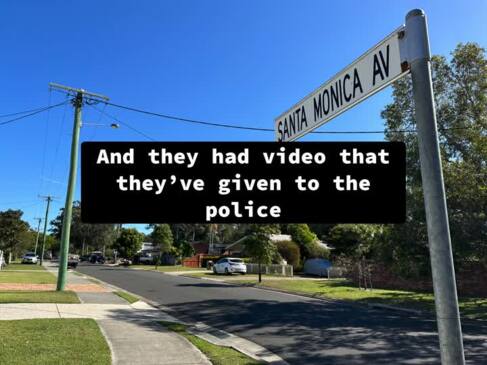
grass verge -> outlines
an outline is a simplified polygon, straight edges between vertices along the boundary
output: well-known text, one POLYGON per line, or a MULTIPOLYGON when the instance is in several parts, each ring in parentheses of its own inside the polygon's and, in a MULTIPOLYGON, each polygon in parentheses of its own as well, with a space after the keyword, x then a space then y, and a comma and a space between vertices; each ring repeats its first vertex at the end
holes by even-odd
POLYGON ((135 302, 139 301, 139 298, 131 294, 124 291, 115 291, 114 293, 120 297, 124 299, 131 304, 135 302))
POLYGON ((12 263, 8 265, 1 271, 22 270, 26 270, 33 271, 31 270, 40 271, 45 271, 45 269, 43 266, 31 264, 12 263))
POLYGON ((256 365, 265 364, 249 357, 232 348, 225 347, 212 344, 207 341, 187 332, 185 325, 177 323, 161 321, 161 324, 170 330, 179 334, 187 339, 202 352, 206 355, 213 365, 226 365, 230 364, 235 365, 256 365))
POLYGON ((111 365, 111 356, 109 348, 96 322, 92 319, 33 319, 27 320, 0 321, 0 364, 19 365, 29 364, 44 365, 58 364, 69 365, 111 365))
POLYGON ((0 283, 16 283, 39 284, 52 284, 56 283, 56 277, 52 274, 48 272, 43 271, 35 272, 26 272, 6 271, 2 270, 0 273, 0 283))
MULTIPOLYGON (((188 271, 192 271, 205 270, 204 268, 200 268, 184 267, 180 265, 172 265, 170 266, 159 266, 157 267, 157 271, 164 272, 169 272, 188 271)), ((139 265, 134 265, 128 266, 131 268, 147 270, 152 270, 156 271, 156 270, 154 265, 141 265, 137 264, 139 265)))
POLYGON ((65 291, 61 292, 57 291, 0 291, 0 303, 80 303, 78 296, 74 292, 70 291, 65 291))

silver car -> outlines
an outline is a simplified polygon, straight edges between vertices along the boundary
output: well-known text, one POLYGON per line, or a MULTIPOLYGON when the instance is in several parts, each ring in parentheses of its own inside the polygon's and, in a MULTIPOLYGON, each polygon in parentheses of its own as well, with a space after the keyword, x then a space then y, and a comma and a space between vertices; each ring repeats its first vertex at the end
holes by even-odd
POLYGON ((239 258, 234 258, 229 257, 225 258, 222 258, 216 262, 213 266, 213 272, 216 274, 230 274, 235 273, 246 274, 247 271, 246 266, 243 260, 239 258))
POLYGON ((27 252, 22 258, 22 263, 25 264, 37 264, 38 260, 38 256, 34 253, 32 252, 27 252))

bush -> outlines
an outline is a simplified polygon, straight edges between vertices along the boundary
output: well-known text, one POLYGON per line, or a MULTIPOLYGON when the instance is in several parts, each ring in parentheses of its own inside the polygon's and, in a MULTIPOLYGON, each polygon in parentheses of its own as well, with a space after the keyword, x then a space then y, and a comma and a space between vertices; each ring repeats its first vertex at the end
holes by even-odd
POLYGON ((280 241, 276 243, 279 254, 286 260, 288 264, 294 267, 298 267, 300 263, 300 249, 298 245, 292 241, 280 241))

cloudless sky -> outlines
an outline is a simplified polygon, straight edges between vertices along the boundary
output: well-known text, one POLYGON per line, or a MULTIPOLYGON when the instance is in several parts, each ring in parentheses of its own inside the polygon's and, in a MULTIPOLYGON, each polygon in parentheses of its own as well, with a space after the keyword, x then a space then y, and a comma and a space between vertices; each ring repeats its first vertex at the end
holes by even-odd
MULTIPOLYGON (((280 0, 226 1, 86 0, 82 1, 60 0, 3 0, 0 4, 0 44, 3 52, 0 61, 0 115, 54 104, 65 100, 65 94, 47 90, 50 81, 108 95, 113 102, 182 117, 260 127, 273 128, 274 118, 324 82, 403 23, 407 11, 420 6, 428 15, 432 53, 448 56, 458 43, 472 41, 487 47, 487 0, 458 1, 355 1, 288 1, 280 0)), ((56 195, 49 218, 54 218, 64 204, 73 120, 73 107, 67 105, 0 128, 0 209, 21 208, 25 219, 34 226, 33 217, 44 217, 45 203, 37 195, 56 195)), ((273 140, 274 133, 212 128, 175 122, 121 110, 108 106, 105 111, 159 141, 250 141, 273 140)), ((388 88, 320 128, 320 130, 381 130, 385 127, 379 113, 391 99, 388 88)), ((88 126, 89 123, 109 124, 113 121, 87 105, 83 111, 82 141, 127 141, 146 140, 143 136, 124 126, 117 130, 104 126, 88 126)), ((383 135, 308 135, 301 140, 383 140, 383 135)), ((79 199, 79 175, 75 198, 79 199)))

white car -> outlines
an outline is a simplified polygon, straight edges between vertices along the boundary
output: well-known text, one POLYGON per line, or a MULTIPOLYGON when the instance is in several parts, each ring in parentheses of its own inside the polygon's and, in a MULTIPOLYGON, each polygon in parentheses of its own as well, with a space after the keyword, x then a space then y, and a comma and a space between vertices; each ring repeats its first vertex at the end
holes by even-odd
POLYGON ((215 263, 213 267, 213 272, 216 274, 230 274, 235 273, 246 274, 247 271, 246 266, 243 260, 239 258, 234 258, 229 257, 225 258, 222 258, 215 263))
POLYGON ((25 264, 37 264, 38 260, 38 256, 34 253, 32 252, 27 252, 22 258, 22 263, 25 264))

